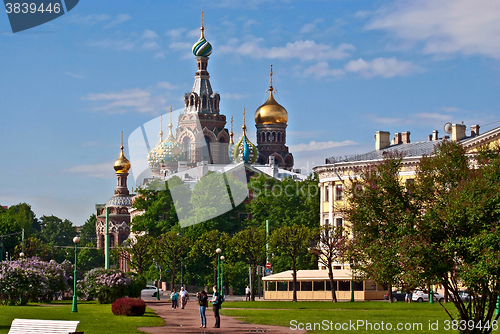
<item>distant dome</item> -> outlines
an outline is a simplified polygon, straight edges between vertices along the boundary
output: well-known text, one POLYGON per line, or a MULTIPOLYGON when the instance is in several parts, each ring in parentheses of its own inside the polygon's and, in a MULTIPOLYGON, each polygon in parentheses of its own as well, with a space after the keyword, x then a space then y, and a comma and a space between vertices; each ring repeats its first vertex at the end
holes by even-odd
POLYGON ((229 155, 231 162, 236 163, 244 162, 245 163, 252 164, 256 162, 258 157, 258 150, 256 146, 247 138, 246 133, 246 127, 247 126, 243 125, 243 132, 242 136, 238 142, 230 147, 229 155))
POLYGON ((121 145, 121 150, 119 158, 115 161, 114 166, 116 173, 128 173, 131 167, 131 165, 127 158, 125 156, 123 151, 124 147, 122 146, 121 145))
POLYGON ((272 87, 270 89, 270 94, 268 100, 256 110, 255 115, 255 123, 258 124, 278 124, 276 123, 286 124, 288 120, 288 114, 285 108, 278 103, 274 99, 272 87))
MULTIPOLYGON (((161 139, 157 146, 150 151, 148 155, 148 162, 151 168, 154 169, 161 167, 161 164, 168 163, 177 162, 182 158, 183 154, 183 148, 181 144, 177 142, 173 136, 172 129, 172 124, 170 120, 169 127, 169 133, 168 137, 163 141, 161 139)), ((160 130, 160 138, 162 138, 163 134, 162 130, 160 130)))

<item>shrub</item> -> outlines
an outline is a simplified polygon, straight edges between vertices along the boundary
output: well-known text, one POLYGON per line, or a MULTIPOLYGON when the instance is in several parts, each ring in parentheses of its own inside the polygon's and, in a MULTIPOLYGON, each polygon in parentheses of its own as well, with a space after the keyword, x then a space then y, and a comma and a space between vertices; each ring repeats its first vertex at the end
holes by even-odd
POLYGON ((0 302, 11 305, 21 304, 24 305, 29 301, 40 302, 38 301, 50 302, 56 293, 61 293, 67 289, 67 279, 64 271, 62 267, 54 261, 48 262, 43 261, 38 258, 35 257, 22 260, 10 261, 5 261, 0 263, 0 302))
POLYGON ((131 279, 124 273, 116 269, 112 269, 96 268, 86 273, 83 280, 78 283, 80 287, 78 290, 89 299, 97 298, 99 303, 104 304, 111 303, 127 294, 127 290, 131 283, 131 279))
POLYGON ((147 281, 146 283, 146 281, 142 276, 132 272, 129 272, 125 274, 131 279, 131 283, 128 287, 127 289, 126 296, 136 298, 140 298, 141 296, 141 291, 146 288, 147 281))
POLYGON ((113 302, 112 307, 112 313, 115 315, 138 316, 144 315, 146 307, 145 301, 141 299, 131 298, 126 297, 124 298, 120 298, 113 302))

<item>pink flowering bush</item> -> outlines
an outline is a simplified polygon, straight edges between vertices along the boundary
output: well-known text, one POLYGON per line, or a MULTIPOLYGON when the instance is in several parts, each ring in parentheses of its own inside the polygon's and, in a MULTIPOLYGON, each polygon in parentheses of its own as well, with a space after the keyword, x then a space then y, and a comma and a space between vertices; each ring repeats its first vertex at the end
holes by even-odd
POLYGON ((113 302, 117 299, 126 295, 129 287, 131 283, 131 279, 126 274, 119 270, 114 269, 95 268, 86 273, 83 280, 78 282, 79 286, 78 291, 89 299, 93 299, 97 298, 99 303, 104 304, 108 304, 113 302))
POLYGON ((112 307, 112 313, 115 315, 138 316, 144 315, 146 308, 145 301, 141 299, 131 298, 125 297, 127 298, 120 298, 113 302, 112 307))
POLYGON ((68 288, 66 275, 61 265, 53 261, 49 262, 42 261, 38 258, 35 257, 22 260, 0 262, 0 303, 11 305, 25 304, 29 301, 38 302, 49 302, 53 299, 55 294, 64 292, 68 288))

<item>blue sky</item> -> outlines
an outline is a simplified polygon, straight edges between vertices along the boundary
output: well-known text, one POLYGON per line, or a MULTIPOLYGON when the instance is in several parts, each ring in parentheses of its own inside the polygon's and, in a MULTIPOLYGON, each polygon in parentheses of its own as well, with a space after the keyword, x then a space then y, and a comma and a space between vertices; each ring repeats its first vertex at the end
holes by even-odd
MULTIPOLYGON (((173 108, 183 107, 183 93, 191 91, 196 64, 190 47, 198 40, 201 10, 205 12, 205 36, 214 48, 208 66, 213 89, 221 94, 221 112, 229 118, 234 115, 238 137, 244 107, 251 116, 266 97, 270 63, 274 68, 274 85, 278 92, 278 100, 289 112, 287 143, 296 160, 296 168, 308 169, 323 162, 326 157, 365 152, 374 149, 373 136, 378 129, 393 132, 410 131, 412 141, 424 140, 435 128, 442 132, 445 122, 472 124, 480 124, 482 132, 499 125, 500 21, 500 2, 493 0, 418 0, 408 1, 290 0, 124 1, 82 1, 69 13, 44 25, 12 35, 6 14, 0 15, 0 205, 29 202, 37 215, 54 214, 80 225, 92 214, 96 203, 104 203, 112 196, 116 181, 112 165, 118 156, 121 130, 127 136, 136 128, 173 108)), ((255 126, 249 116, 249 132, 255 139, 255 126)))

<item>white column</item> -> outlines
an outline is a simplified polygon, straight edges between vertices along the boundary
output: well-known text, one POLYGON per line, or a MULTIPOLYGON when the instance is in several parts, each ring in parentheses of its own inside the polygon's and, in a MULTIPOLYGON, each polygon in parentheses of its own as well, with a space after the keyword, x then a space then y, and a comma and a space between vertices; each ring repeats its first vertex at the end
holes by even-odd
POLYGON ((330 182, 330 186, 329 197, 328 202, 329 200, 329 222, 330 226, 334 226, 333 218, 334 204, 334 196, 335 186, 335 182, 330 182))

